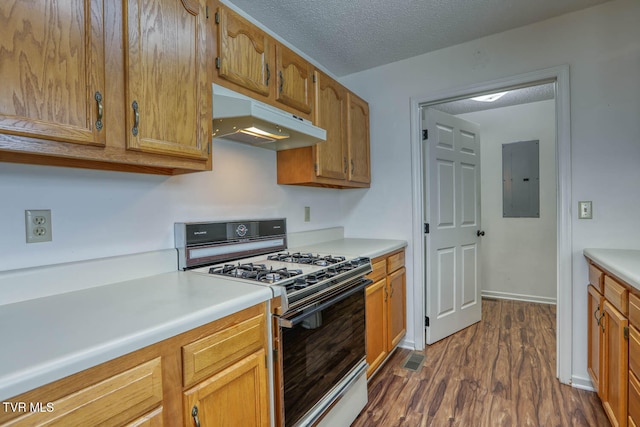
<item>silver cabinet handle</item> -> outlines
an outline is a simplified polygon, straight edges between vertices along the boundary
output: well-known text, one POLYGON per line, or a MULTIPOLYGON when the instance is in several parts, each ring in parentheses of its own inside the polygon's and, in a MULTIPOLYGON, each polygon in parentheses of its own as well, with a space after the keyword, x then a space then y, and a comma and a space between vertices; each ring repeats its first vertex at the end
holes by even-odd
POLYGON ((95 94, 94 99, 96 100, 97 104, 97 119, 95 125, 96 129, 99 131, 103 128, 103 124, 102 120, 103 118, 103 102, 102 104, 103 99, 102 94, 98 91, 96 91, 95 94))
POLYGON ((132 134, 135 136, 139 135, 138 134, 138 130, 140 119, 139 111, 139 107, 137 102, 135 99, 132 104, 132 106, 134 113, 134 125, 132 129, 132 134))
POLYGON ((198 408, 195 404, 192 409, 192 410, 191 414, 194 420, 195 424, 196 427, 200 427, 200 421, 198 415, 198 408))
POLYGON ((283 92, 284 80, 283 74, 282 71, 279 71, 279 76, 280 80, 279 91, 281 93, 283 92))

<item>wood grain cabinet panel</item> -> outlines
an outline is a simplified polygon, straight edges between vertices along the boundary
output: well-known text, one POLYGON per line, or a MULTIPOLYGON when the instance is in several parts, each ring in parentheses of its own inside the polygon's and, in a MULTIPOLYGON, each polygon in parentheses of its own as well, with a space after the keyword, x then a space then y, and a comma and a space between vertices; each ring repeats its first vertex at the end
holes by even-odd
POLYGON ((103 1, 95 0, 88 1, 82 0, 28 2, 21 0, 3 0, 0 4, 0 105, 0 133, 10 134, 85 145, 104 146, 107 132, 100 106, 105 95, 105 46, 104 9, 103 1))
POLYGON ((281 151, 277 153, 278 173, 278 184, 284 184, 341 188, 365 188, 370 186, 369 122, 369 112, 367 103, 350 92, 337 82, 319 70, 314 70, 315 94, 313 113, 313 121, 315 125, 326 130, 326 140, 313 146, 281 151))
POLYGON ((211 81, 208 73, 207 26, 205 0, 157 0, 149 1, 129 0, 127 13, 125 55, 127 65, 125 110, 128 148, 152 153, 199 159, 207 159, 211 132, 210 104, 211 100, 211 81))
POLYGON ((310 114, 312 112, 314 95, 313 88, 313 66, 296 53, 282 45, 276 43, 275 47, 276 57, 276 69, 277 77, 276 100, 281 103, 304 113, 310 114))
POLYGON ((366 288, 366 317, 367 351, 367 355, 366 359, 369 366, 367 370, 367 376, 371 376, 385 360, 388 354, 387 345, 387 311, 388 295, 386 277, 384 277, 366 288))
POLYGON ((634 427, 640 425, 640 381, 634 374, 630 374, 629 379, 629 412, 628 416, 629 426, 634 427))
POLYGON ((211 169, 210 141, 211 129, 211 60, 209 48, 211 29, 206 16, 207 0, 133 0, 110 2, 95 0, 44 1, 8 0, 0 3, 0 161, 160 174, 166 175, 211 169))
POLYGON ((387 280, 389 291, 388 329, 388 348, 395 348, 399 343, 406 333, 406 269, 403 267, 388 276, 387 280))
POLYGON ((604 300, 602 295, 595 286, 591 285, 588 288, 588 335, 588 370, 594 387, 598 393, 602 398, 602 392, 600 380, 602 366, 601 368, 602 357, 601 353, 602 349, 602 339, 603 331, 601 327, 601 320, 604 300))
POLYGON ((594 286, 600 293, 604 293, 604 272, 594 265, 589 263, 589 280, 590 284, 594 286))
POLYGON ((346 142, 346 92, 343 86, 323 73, 315 70, 316 92, 314 115, 314 124, 326 130, 326 141, 314 145, 316 164, 316 175, 321 178, 327 178, 337 180, 346 180, 348 167, 347 163, 346 142))
POLYGON ((606 300, 625 316, 628 314, 628 297, 629 293, 625 286, 624 286, 608 275, 604 277, 604 295, 606 300))
POLYGON ((628 317, 629 319, 629 323, 634 326, 640 330, 640 298, 636 295, 629 293, 629 313, 628 317))
POLYGON ((161 404, 163 397, 161 358, 157 358, 52 402, 52 411, 31 412, 4 425, 10 426, 57 425, 107 425, 114 426, 129 422, 161 404))
POLYGON ((264 346, 264 339, 267 334, 265 320, 263 315, 259 315, 191 343, 182 348, 183 370, 183 380, 184 386, 190 386, 232 364, 258 350, 264 346))
POLYGON ((192 388, 184 393, 184 425, 221 426, 238 426, 249 427, 268 426, 270 422, 268 405, 269 401, 265 361, 266 357, 264 349, 245 358, 192 388))
POLYGON ((406 333, 406 270, 404 266, 404 249, 372 259, 373 270, 367 277, 375 282, 366 289, 366 323, 367 345, 367 362, 369 366, 366 377, 371 377, 388 358, 390 354, 394 351, 406 333))
POLYGON ((263 31, 230 9, 220 6, 216 15, 217 31, 217 52, 216 65, 218 77, 250 91, 268 97, 270 93, 270 86, 275 79, 273 67, 270 63, 271 59, 271 38, 263 31))
POLYGON ((627 425, 627 417, 628 357, 628 345, 627 341, 628 319, 605 298, 604 305, 604 316, 600 322, 604 322, 602 376, 603 386, 602 399, 605 412, 614 427, 627 425))
POLYGON ((368 184, 371 182, 370 171, 370 146, 369 107, 366 102, 349 91, 347 94, 347 127, 348 173, 348 181, 368 184))

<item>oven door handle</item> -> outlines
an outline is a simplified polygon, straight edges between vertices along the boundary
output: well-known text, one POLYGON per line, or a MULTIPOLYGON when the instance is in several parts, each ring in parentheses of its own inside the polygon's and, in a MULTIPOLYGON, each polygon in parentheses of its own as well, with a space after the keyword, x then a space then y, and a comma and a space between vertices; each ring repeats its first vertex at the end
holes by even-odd
POLYGON ((351 288, 347 291, 329 300, 319 304, 312 309, 304 312, 301 314, 290 319, 284 318, 279 318, 279 326, 290 329, 294 327, 308 317, 333 305, 362 290, 372 283, 374 282, 369 279, 363 279, 359 284, 351 288))

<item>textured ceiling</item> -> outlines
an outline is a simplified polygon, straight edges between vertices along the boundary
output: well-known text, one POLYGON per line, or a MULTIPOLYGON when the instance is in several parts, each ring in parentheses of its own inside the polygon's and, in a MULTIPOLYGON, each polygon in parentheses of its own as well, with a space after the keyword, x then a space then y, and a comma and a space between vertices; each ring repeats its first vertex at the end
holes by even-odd
POLYGON ((360 0, 224 0, 229 1, 293 46, 318 62, 330 72, 338 77, 504 31, 609 1, 606 0, 360 0))
POLYGON ((444 112, 453 115, 468 113, 523 104, 540 101, 554 99, 555 93, 555 83, 548 83, 540 85, 526 87, 508 91, 505 95, 493 102, 483 102, 470 99, 463 99, 429 106, 430 107, 444 112))

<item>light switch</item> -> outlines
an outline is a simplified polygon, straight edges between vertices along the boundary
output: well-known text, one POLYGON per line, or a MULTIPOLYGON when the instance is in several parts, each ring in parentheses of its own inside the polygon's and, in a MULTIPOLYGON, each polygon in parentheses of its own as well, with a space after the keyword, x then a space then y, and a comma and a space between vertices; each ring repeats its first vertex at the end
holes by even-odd
POLYGON ((592 219, 592 201, 579 201, 578 206, 579 204, 579 219, 592 219))

